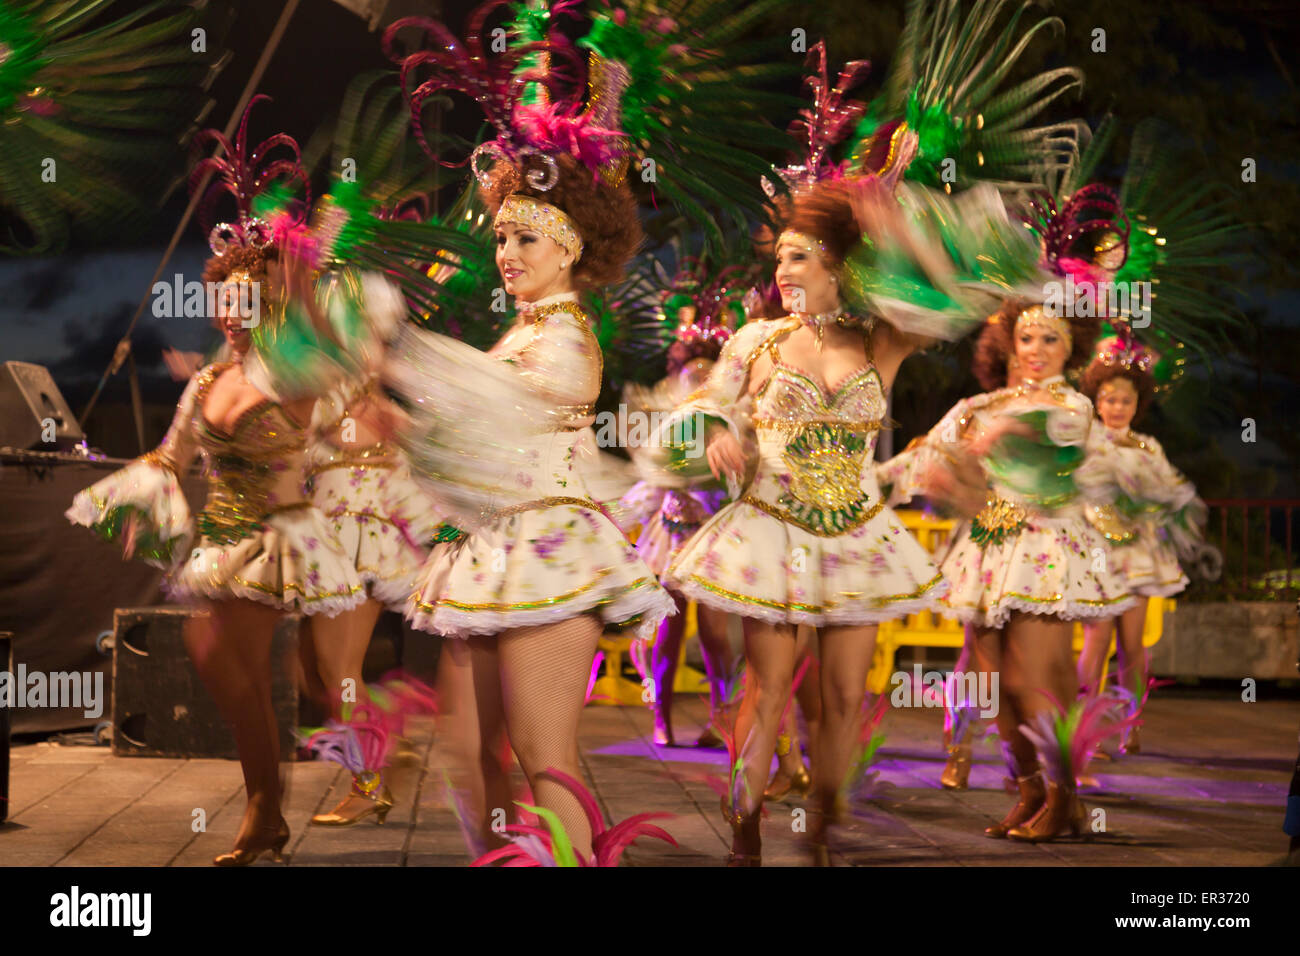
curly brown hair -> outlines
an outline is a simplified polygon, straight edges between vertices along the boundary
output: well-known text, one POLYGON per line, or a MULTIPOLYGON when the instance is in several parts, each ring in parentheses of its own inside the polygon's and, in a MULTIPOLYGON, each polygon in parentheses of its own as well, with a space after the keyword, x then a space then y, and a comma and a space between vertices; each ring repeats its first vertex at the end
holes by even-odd
POLYGON ((1014 350, 1012 331, 1016 317, 1022 309, 1019 302, 1008 302, 987 318, 976 341, 972 363, 972 371, 982 388, 987 392, 995 391, 1008 385, 1008 361, 1014 350))
POLYGON ((1100 387, 1107 382, 1120 378, 1126 378, 1134 385, 1137 393, 1137 405, 1132 424, 1136 424, 1143 418, 1151 403, 1155 390, 1155 381, 1150 372, 1145 372, 1137 368, 1105 363, 1094 357, 1082 375, 1080 389, 1095 405, 1100 387))
POLYGON ((247 271, 252 281, 265 281, 267 277, 266 265, 268 261, 277 261, 279 256, 278 247, 272 244, 259 248, 244 246, 233 246, 221 255, 211 257, 206 261, 203 274, 203 282, 224 282, 232 272, 247 271))
MULTIPOLYGON (((1014 329, 1018 315, 1035 303, 1021 299, 1007 300, 996 312, 989 316, 976 342, 971 370, 986 392, 1004 388, 1008 382, 1008 362, 1015 353, 1014 329)), ((1101 319, 1094 317, 1071 316, 1066 318, 1070 328, 1072 347, 1065 364, 1065 371, 1069 372, 1083 367, 1093 356, 1093 347, 1101 328, 1101 319)))
POLYGON ((526 170, 516 163, 498 162, 491 171, 489 185, 480 187, 480 195, 494 217, 507 196, 517 193, 533 197, 561 209, 575 222, 584 244, 582 255, 573 268, 573 281, 578 290, 589 290, 613 283, 622 278, 626 265, 644 239, 636 201, 625 182, 614 188, 572 157, 561 153, 556 158, 559 178, 549 190, 542 190, 526 181, 526 170))

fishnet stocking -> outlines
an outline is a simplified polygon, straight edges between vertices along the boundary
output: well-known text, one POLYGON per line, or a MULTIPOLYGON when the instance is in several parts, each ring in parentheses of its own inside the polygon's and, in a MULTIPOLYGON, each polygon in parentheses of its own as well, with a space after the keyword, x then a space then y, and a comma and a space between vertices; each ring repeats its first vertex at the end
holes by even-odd
POLYGON ((541 774, 552 767, 581 780, 577 743, 578 725, 584 704, 590 669, 602 627, 595 615, 587 614, 555 623, 507 630, 496 637, 502 710, 509 739, 538 804, 557 813, 577 852, 587 858, 591 853, 591 829, 580 803, 568 789, 541 774))

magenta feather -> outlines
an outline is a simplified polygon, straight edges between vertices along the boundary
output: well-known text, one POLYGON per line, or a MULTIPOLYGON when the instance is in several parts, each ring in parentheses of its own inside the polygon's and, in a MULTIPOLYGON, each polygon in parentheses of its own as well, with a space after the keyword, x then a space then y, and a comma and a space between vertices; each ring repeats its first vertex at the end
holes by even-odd
POLYGON ((445 92, 458 92, 475 100, 497 133, 498 143, 513 155, 524 143, 517 140, 513 128, 512 111, 523 89, 530 83, 542 84, 555 99, 566 101, 576 114, 580 87, 566 67, 581 69, 582 59, 563 35, 554 30, 544 41, 510 44, 501 54, 489 57, 481 40, 487 16, 510 0, 490 0, 476 8, 470 18, 465 42, 460 41, 443 23, 428 17, 405 17, 394 22, 386 30, 381 44, 386 57, 400 64, 400 83, 406 94, 417 140, 429 155, 446 166, 463 166, 469 157, 454 163, 446 162, 427 141, 421 117, 426 100, 445 92), (431 40, 430 47, 405 56, 395 48, 396 34, 409 27, 417 27, 431 40), (546 69, 520 69, 524 61, 538 53, 546 53, 546 69), (417 73, 431 74, 418 84, 414 83, 417 73), (560 88, 570 86, 567 97, 561 95, 560 88))
POLYGON ((191 193, 197 190, 204 177, 211 173, 213 180, 205 189, 199 201, 198 216, 201 226, 208 231, 213 225, 212 211, 223 192, 234 196, 238 215, 233 227, 243 242, 251 240, 245 229, 253 199, 277 179, 301 182, 306 195, 304 210, 310 206, 310 178, 301 164, 301 152, 295 139, 287 134, 276 134, 259 143, 250 154, 248 150, 247 129, 252 109, 258 102, 271 99, 263 93, 251 98, 245 109, 233 144, 217 129, 206 129, 194 135, 190 149, 196 153, 207 144, 214 143, 221 147, 224 156, 209 156, 196 163, 190 173, 188 184, 191 193), (267 154, 281 146, 293 152, 293 159, 266 160, 267 154))
POLYGON ((514 132, 521 137, 526 145, 548 153, 567 153, 593 172, 619 162, 630 149, 627 137, 618 132, 597 126, 593 117, 587 113, 573 115, 565 112, 569 107, 549 104, 521 106, 514 112, 514 132))
MULTIPOLYGON (((648 836, 664 840, 676 848, 677 842, 664 829, 646 822, 653 819, 670 818, 670 813, 642 813, 607 827, 594 795, 577 779, 557 769, 550 768, 542 773, 567 789, 575 796, 587 817, 592 833, 592 855, 590 859, 577 858, 580 866, 617 866, 623 852, 639 838, 648 836)), ((482 854, 472 865, 482 866, 497 862, 507 865, 557 866, 552 849, 552 836, 549 831, 529 824, 509 824, 505 829, 513 845, 482 854)))
POLYGON ((862 101, 847 98, 848 91, 862 80, 870 69, 869 61, 851 61, 846 63, 834 85, 830 82, 824 41, 820 41, 809 50, 807 60, 809 66, 816 65, 805 77, 805 85, 812 90, 813 106, 801 109, 789 128, 790 135, 802 135, 807 146, 804 164, 777 170, 791 189, 810 185, 821 180, 842 178, 848 163, 835 164, 830 158, 831 151, 852 129, 867 107, 862 101))
POLYGON ((597 866, 608 867, 617 866, 624 851, 641 837, 653 837, 664 841, 676 848, 678 844, 673 837, 661 828, 645 822, 652 819, 667 819, 673 816, 667 813, 645 813, 636 815, 618 823, 593 841, 593 854, 597 866))

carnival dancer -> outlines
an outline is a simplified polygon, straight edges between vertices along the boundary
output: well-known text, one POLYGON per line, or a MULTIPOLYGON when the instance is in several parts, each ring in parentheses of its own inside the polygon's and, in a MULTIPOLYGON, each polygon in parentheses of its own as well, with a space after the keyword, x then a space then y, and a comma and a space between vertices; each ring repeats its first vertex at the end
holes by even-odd
POLYGON ((204 367, 187 385, 168 434, 159 448, 79 494, 67 516, 111 539, 122 539, 125 550, 169 569, 167 588, 175 598, 198 600, 208 613, 190 621, 185 640, 196 667, 234 733, 249 800, 233 851, 213 860, 220 866, 248 865, 266 851, 277 857, 290 836, 280 808, 279 735, 271 702, 271 639, 277 623, 287 611, 329 616, 353 607, 364 598, 364 586, 324 516, 303 493, 305 445, 313 404, 343 373, 360 374, 376 366, 381 343, 404 309, 399 295, 380 277, 367 276, 314 289, 311 248, 286 216, 272 222, 249 216, 249 201, 277 172, 304 180, 293 140, 283 135, 247 150, 247 110, 233 147, 212 130, 205 135, 223 144, 229 160, 206 159, 194 169, 192 184, 211 169, 218 179, 202 205, 206 211, 226 188, 237 196, 238 222, 217 224, 209 236, 214 254, 205 268, 204 280, 222 285, 221 325, 231 361, 204 367), (207 467, 209 491, 205 508, 192 521, 178 479, 201 453, 207 467), (291 148, 295 161, 271 160, 267 155, 276 144, 291 148), (262 308, 250 323, 247 304, 260 300, 262 308))
MULTIPOLYGON (((435 504, 413 481, 400 447, 383 437, 382 405, 386 402, 373 378, 360 384, 346 383, 318 401, 314 409, 306 461, 306 484, 312 501, 323 514, 365 588, 365 600, 356 607, 331 618, 309 620, 307 637, 315 667, 329 703, 331 720, 345 721, 346 700, 366 705, 369 692, 362 678, 362 668, 375 625, 384 608, 403 613, 429 551, 427 543, 441 522, 435 504)), ((353 773, 352 788, 333 810, 312 817, 313 825, 349 826, 375 813, 380 824, 393 806, 393 796, 380 766, 368 766, 353 773)))
MULTIPOLYGON (((972 398, 962 398, 924 435, 915 437, 904 451, 877 466, 876 477, 888 504, 895 508, 928 491, 934 496, 933 503, 942 505, 954 485, 945 481, 946 473, 933 467, 932 452, 954 442, 968 422, 972 398)), ((963 643, 951 675, 945 683, 943 740, 947 758, 939 780, 943 789, 964 790, 968 785, 975 741, 980 732, 980 708, 965 695, 965 675, 976 673, 975 628, 968 623, 963 629, 963 643)), ((986 393, 1020 384, 1019 365, 1013 354, 1010 322, 1000 311, 990 316, 976 339, 971 371, 986 393)), ((969 519, 958 520, 948 537, 940 560, 969 535, 969 519)), ((1010 774, 1009 781, 1014 784, 1016 772, 1008 751, 1003 750, 1010 774)), ((985 648, 988 655, 996 653, 996 648, 985 648)))
POLYGON ((601 378, 601 353, 577 294, 618 280, 641 239, 639 216, 626 174, 633 152, 643 152, 642 164, 671 156, 654 179, 658 189, 695 220, 717 231, 706 205, 727 197, 727 184, 761 163, 746 150, 774 133, 753 116, 748 78, 728 75, 727 43, 705 44, 722 26, 667 19, 640 8, 597 14, 582 44, 591 51, 587 102, 566 89, 563 77, 583 65, 558 30, 512 46, 489 58, 481 34, 491 2, 471 16, 472 33, 463 43, 435 20, 405 20, 391 26, 385 42, 407 26, 420 26, 434 38, 430 49, 403 58, 402 75, 416 117, 427 98, 442 90, 458 90, 474 97, 492 122, 496 138, 477 147, 470 161, 495 224, 497 267, 519 310, 518 321, 486 355, 442 336, 410 333, 391 379, 411 404, 412 422, 403 435, 414 473, 447 507, 462 536, 435 548, 408 610, 413 626, 463 640, 449 642, 453 660, 472 667, 482 754, 504 725, 537 802, 557 815, 582 859, 590 857, 590 825, 574 793, 545 772, 552 768, 578 778, 577 727, 601 626, 638 620, 640 635, 650 637, 676 606, 590 492, 601 478, 590 425, 601 378), (730 109, 727 124, 710 122, 730 109))
MULTIPOLYGON (((1094 403, 1101 425, 1093 430, 1094 446, 1101 445, 1111 464, 1118 492, 1113 503, 1089 508, 1089 519, 1111 544, 1109 557, 1137 600, 1133 607, 1119 616, 1085 623, 1085 644, 1077 666, 1080 687, 1089 694, 1097 694, 1114 631, 1119 659, 1118 684, 1132 696, 1135 714, 1147 691, 1148 677, 1142 638, 1150 597, 1168 597, 1183 591, 1189 582, 1179 560, 1196 561, 1204 548, 1201 538, 1207 510, 1192 484, 1169 462, 1156 438, 1131 430, 1150 405, 1156 386, 1157 355, 1133 339, 1131 331, 1122 326, 1118 335, 1099 340, 1093 360, 1082 374, 1082 390, 1094 403)), ((1140 749, 1137 727, 1133 727, 1121 743, 1122 750, 1133 754, 1140 749)))

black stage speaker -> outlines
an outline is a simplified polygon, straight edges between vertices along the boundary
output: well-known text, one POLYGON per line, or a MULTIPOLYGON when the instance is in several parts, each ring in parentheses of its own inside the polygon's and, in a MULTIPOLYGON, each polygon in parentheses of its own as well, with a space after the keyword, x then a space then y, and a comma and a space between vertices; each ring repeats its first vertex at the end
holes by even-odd
POLYGON ((71 411, 45 366, 16 361, 9 361, 0 366, 0 445, 18 449, 40 448, 52 451, 56 448, 67 448, 81 441, 84 436, 75 416, 71 411))
MULTIPOLYGON (((0 824, 5 823, 9 810, 9 770, 11 722, 7 694, 0 694, 0 824)), ((13 675, 12 636, 9 632, 0 632, 0 667, 8 674, 13 675)))
MULTIPOLYGON (((232 734, 189 659, 182 633, 188 620, 205 612, 175 607, 116 609, 113 651, 112 744, 114 756, 213 757, 235 758, 237 754, 232 734)), ((293 734, 298 718, 298 692, 294 675, 300 617, 289 615, 280 620, 273 638, 271 655, 273 675, 272 698, 280 733, 282 754, 289 760, 296 747, 293 734)))

